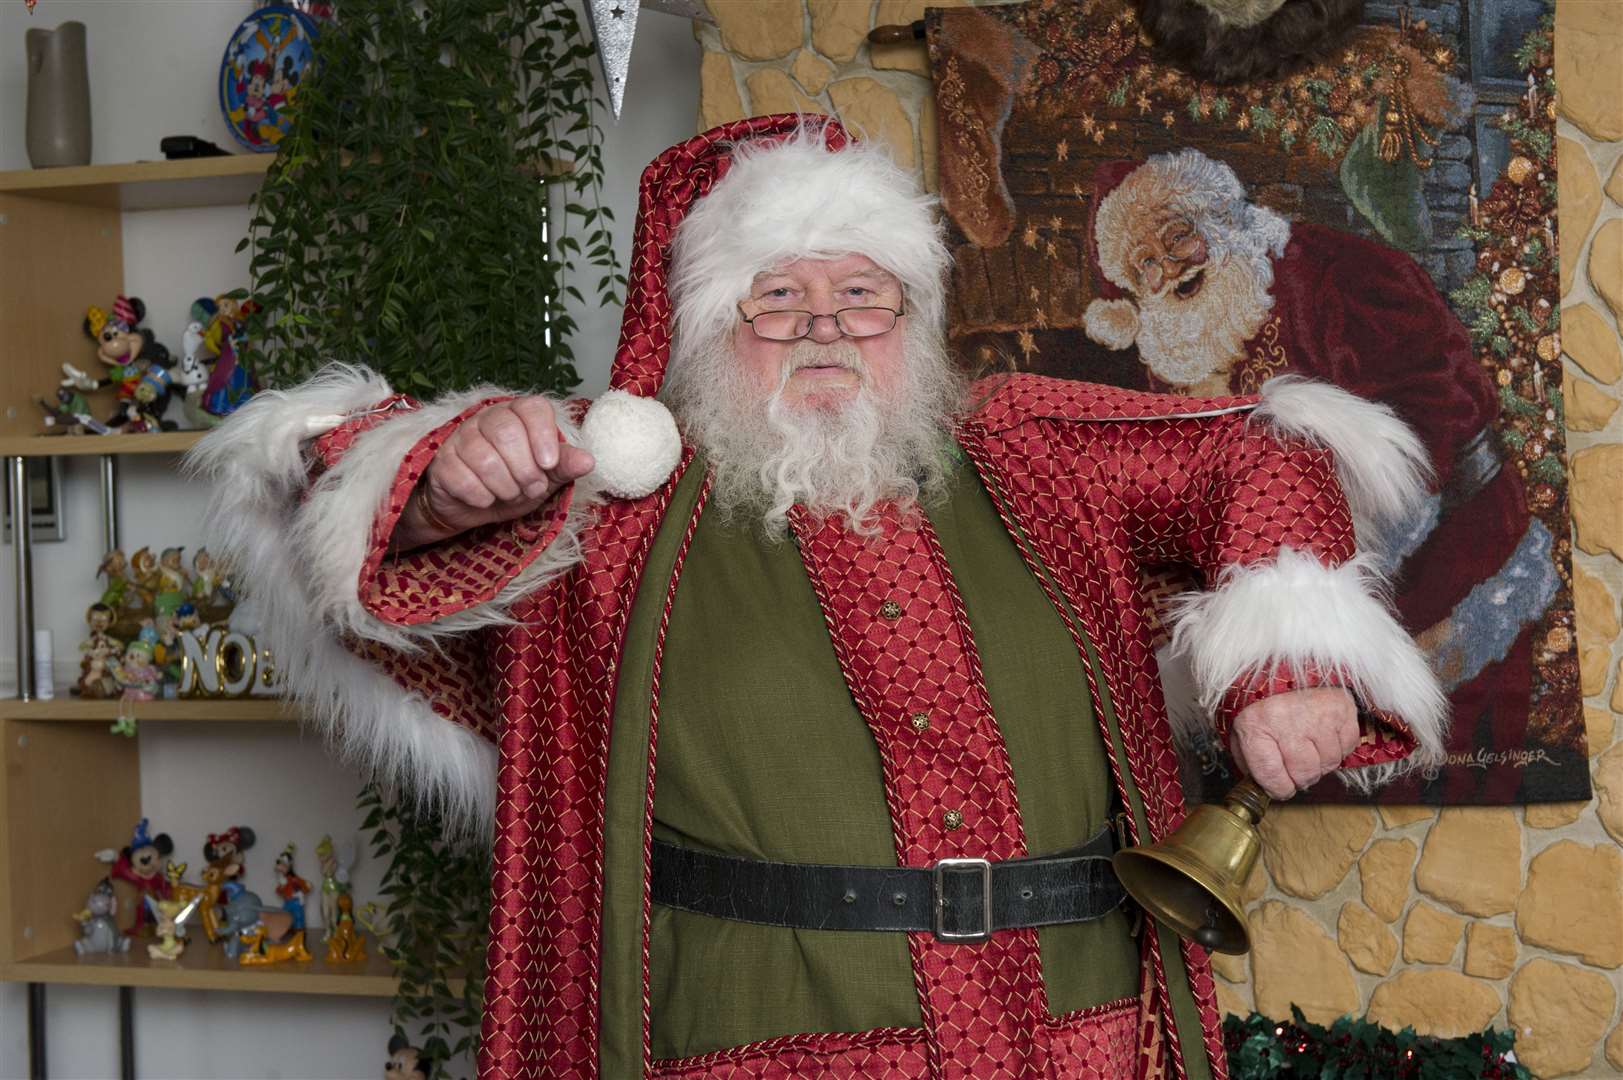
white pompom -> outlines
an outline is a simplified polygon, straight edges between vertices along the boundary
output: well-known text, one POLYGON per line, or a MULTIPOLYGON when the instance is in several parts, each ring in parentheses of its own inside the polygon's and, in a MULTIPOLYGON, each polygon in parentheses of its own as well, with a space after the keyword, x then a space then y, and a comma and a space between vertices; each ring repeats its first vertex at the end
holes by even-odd
POLYGON ((664 405, 656 400, 616 390, 609 390, 596 399, 588 411, 581 429, 585 447, 597 461, 592 475, 600 489, 614 497, 633 499, 648 495, 660 487, 678 463, 683 448, 674 419, 664 405))

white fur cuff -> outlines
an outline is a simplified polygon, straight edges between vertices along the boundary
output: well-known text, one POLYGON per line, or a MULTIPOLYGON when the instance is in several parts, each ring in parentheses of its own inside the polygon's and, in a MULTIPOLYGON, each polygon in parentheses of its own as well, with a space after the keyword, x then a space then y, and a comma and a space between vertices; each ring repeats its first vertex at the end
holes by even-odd
POLYGON ((1418 765, 1441 760, 1448 715, 1447 701, 1420 649, 1396 621, 1384 600, 1380 578, 1365 555, 1328 569, 1314 555, 1283 547, 1273 561, 1227 568, 1213 590, 1186 594, 1174 599, 1172 652, 1186 661, 1204 714, 1211 715, 1234 684, 1257 673, 1282 670, 1299 675, 1309 670, 1354 692, 1368 706, 1402 718, 1418 742, 1417 750, 1396 769, 1349 770, 1343 779, 1360 787, 1418 765))

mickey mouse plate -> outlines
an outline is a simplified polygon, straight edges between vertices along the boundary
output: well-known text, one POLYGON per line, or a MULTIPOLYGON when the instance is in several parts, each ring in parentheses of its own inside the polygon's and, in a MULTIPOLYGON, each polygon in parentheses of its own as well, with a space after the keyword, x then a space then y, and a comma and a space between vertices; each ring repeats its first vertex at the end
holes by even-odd
POLYGON ((266 6, 255 11, 236 28, 223 57, 219 79, 220 104, 228 127, 238 142, 252 151, 273 152, 292 126, 292 111, 303 76, 312 62, 316 23, 302 12, 283 6, 266 6))

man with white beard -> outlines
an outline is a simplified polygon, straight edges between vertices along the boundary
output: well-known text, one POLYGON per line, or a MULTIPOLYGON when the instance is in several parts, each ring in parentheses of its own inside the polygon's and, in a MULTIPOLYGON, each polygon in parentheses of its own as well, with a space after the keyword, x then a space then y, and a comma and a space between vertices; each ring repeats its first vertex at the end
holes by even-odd
POLYGON ((1195 659, 1215 724, 1261 784, 1281 798, 1333 769, 1365 784, 1436 752, 1437 690, 1355 549, 1349 499, 1372 516, 1401 513, 1414 488, 1416 447, 1387 412, 1332 389, 1295 388, 1319 409, 1390 440, 1319 445, 1317 426, 1266 398, 1197 401, 1024 376, 967 386, 943 348, 945 255, 933 201, 880 150, 793 117, 759 117, 711 131, 664 153, 645 173, 624 327, 610 392, 587 404, 478 389, 423 405, 399 397, 368 372, 336 371, 294 390, 262 394, 196 450, 195 465, 216 481, 215 522, 247 579, 280 583, 258 599, 289 685, 346 748, 495 845, 481 1068, 482 1077, 988 1076, 1223 1074, 1214 991, 1206 955, 1158 928, 1135 929, 1106 860, 1115 836, 1162 837, 1184 813, 1132 567, 1148 558, 1184 557, 1207 569, 1214 587, 1185 608, 1179 639, 1195 659))
MULTIPOLYGON (((1112 349, 1137 348, 1155 390, 1198 395, 1252 394, 1283 373, 1321 379, 1390 408, 1422 441, 1436 483, 1410 515, 1367 544, 1379 554, 1396 584, 1396 607, 1405 625, 1426 648, 1449 696, 1459 738, 1450 750, 1520 749, 1530 710, 1535 635, 1559 584, 1552 533, 1528 511, 1521 476, 1502 465, 1492 423, 1500 407, 1496 388, 1473 354, 1469 334, 1422 268, 1404 253, 1341 230, 1286 218, 1249 200, 1232 168, 1190 147, 1140 162, 1106 162, 1095 171, 1088 235, 1096 296, 1084 315, 1088 336, 1112 349)), ((1516 797, 1516 770, 1455 769, 1428 799, 1498 803, 1516 797)))

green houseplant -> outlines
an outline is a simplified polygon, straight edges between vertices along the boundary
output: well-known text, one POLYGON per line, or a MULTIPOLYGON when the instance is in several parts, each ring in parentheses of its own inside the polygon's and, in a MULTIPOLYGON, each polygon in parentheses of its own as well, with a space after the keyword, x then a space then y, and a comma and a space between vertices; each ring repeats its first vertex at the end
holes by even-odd
POLYGON ((565 392, 576 383, 566 298, 585 302, 574 275, 590 266, 597 302, 611 304, 621 283, 610 236, 611 212, 598 204, 603 169, 589 42, 568 0, 346 0, 318 37, 314 71, 297 90, 293 125, 256 199, 249 238, 254 295, 261 309, 250 321, 248 363, 265 383, 287 385, 334 361, 369 365, 401 391, 422 394, 489 382, 541 391, 565 392))
MULTIPOLYGON (((575 275, 586 273, 598 303, 613 304, 623 281, 611 246, 611 213, 599 204, 603 165, 589 40, 568 0, 343 0, 317 41, 316 61, 294 99, 294 124, 255 199, 248 238, 255 314, 250 317, 246 363, 267 385, 292 385, 330 361, 368 365, 399 390, 421 396, 488 382, 533 391, 564 393, 576 384, 567 301, 586 302, 575 275)), ((415 817, 407 805, 370 786, 359 797, 374 857, 386 863, 381 921, 374 924, 402 979, 392 1018, 435 1061, 437 1077, 477 1052, 490 880, 488 851, 447 845, 437 821, 415 817)))

